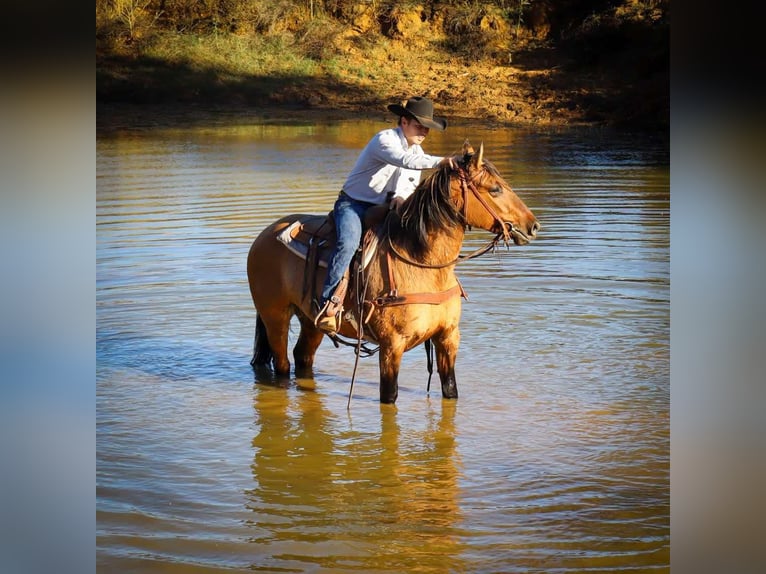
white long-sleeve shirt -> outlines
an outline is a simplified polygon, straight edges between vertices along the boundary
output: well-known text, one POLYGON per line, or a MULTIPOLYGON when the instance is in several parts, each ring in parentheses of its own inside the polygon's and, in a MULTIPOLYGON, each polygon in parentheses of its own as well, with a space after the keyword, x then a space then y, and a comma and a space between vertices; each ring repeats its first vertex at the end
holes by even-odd
POLYGON ((382 130, 373 137, 361 152, 343 187, 344 193, 357 200, 377 204, 383 204, 388 193, 393 192, 395 196, 406 198, 414 191, 420 181, 422 170, 435 168, 443 158, 426 154, 419 145, 409 146, 400 127, 382 130))

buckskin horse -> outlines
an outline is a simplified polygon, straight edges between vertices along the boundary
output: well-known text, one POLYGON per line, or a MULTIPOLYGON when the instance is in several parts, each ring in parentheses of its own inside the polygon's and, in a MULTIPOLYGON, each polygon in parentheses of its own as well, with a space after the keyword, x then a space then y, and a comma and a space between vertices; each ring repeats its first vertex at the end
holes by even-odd
MULTIPOLYGON (((338 335, 371 342, 379 346, 380 398, 381 403, 394 403, 398 395, 398 375, 403 354, 424 342, 433 345, 443 398, 453 399, 458 397, 455 367, 460 338, 459 327, 462 289, 455 274, 455 266, 462 258, 461 249, 466 230, 476 226, 496 235, 484 252, 502 240, 507 244, 525 245, 534 239, 540 227, 534 215, 503 179, 491 162, 483 158, 483 143, 477 154, 467 140, 463 146, 463 158, 456 168, 441 167, 424 179, 397 212, 391 211, 378 226, 378 243, 364 270, 353 273, 360 280, 350 280, 338 335)), ((296 314, 300 323, 300 333, 293 350, 296 372, 311 372, 315 354, 325 334, 314 326, 312 300, 323 283, 326 267, 308 265, 312 255, 300 256, 281 239, 289 229, 300 229, 312 216, 293 214, 282 218, 264 229, 252 243, 247 260, 247 273, 256 315, 253 367, 271 366, 277 376, 289 375, 288 335, 291 318, 296 314)), ((334 236, 320 240, 319 232, 309 232, 309 242, 334 241, 334 236)), ((325 227, 325 216, 313 216, 314 220, 324 220, 318 227, 325 227)))

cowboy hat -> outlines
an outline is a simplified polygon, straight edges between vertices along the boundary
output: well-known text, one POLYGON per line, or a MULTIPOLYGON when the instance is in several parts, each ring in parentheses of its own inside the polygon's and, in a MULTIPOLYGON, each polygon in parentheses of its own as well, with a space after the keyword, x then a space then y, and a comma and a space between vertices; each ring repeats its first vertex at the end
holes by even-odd
POLYGON ((399 116, 406 116, 415 119, 420 122, 423 126, 441 131, 445 130, 447 125, 447 120, 443 118, 437 118, 433 117, 433 102, 427 98, 418 96, 410 98, 401 104, 391 104, 387 106, 388 110, 399 116))

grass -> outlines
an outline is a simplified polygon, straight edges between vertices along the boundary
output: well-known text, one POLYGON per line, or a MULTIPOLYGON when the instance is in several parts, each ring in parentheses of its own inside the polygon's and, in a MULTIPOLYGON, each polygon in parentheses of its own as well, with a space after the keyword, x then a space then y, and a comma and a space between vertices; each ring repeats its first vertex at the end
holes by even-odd
POLYGON ((279 104, 279 91, 290 86, 298 86, 321 75, 321 65, 295 51, 287 39, 279 37, 245 37, 229 34, 164 34, 160 33, 143 43, 140 49, 117 52, 97 60, 97 90, 102 101, 130 101, 141 103, 202 102, 234 102, 255 104, 274 103, 279 104))
POLYGON ((197 70, 215 69, 234 77, 240 77, 266 75, 287 76, 314 76, 319 68, 316 62, 295 52, 287 41, 280 37, 245 37, 228 34, 211 34, 206 36, 194 35, 163 35, 158 37, 144 50, 143 55, 151 59, 163 60, 169 63, 186 65, 197 70))

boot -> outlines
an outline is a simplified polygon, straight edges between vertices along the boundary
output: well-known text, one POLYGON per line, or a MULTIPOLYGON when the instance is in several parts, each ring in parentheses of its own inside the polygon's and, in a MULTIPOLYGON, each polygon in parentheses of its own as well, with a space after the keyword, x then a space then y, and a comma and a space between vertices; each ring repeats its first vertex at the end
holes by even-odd
POLYGON ((317 328, 324 332, 331 334, 336 333, 339 327, 339 316, 342 309, 341 305, 341 301, 337 296, 333 295, 330 299, 325 302, 315 317, 314 324, 317 328))
POLYGON ((314 325, 321 330, 328 333, 333 334, 337 332, 340 326, 340 319, 343 308, 342 303, 348 287, 349 274, 348 269, 335 289, 333 295, 322 305, 314 319, 314 325))

